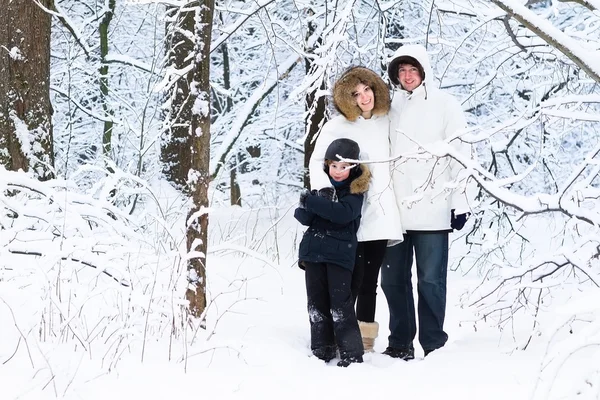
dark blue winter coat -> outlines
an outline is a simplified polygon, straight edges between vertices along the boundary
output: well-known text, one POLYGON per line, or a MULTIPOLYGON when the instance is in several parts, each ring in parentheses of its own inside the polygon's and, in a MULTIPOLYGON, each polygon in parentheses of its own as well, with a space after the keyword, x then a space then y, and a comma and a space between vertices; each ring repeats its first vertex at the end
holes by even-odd
POLYGON ((364 194, 368 189, 370 178, 370 173, 366 165, 361 164, 358 176, 348 179, 346 185, 336 188, 337 202, 315 194, 309 194, 306 200, 305 208, 296 208, 294 216, 301 224, 309 227, 304 234, 299 247, 299 266, 304 269, 303 262, 318 263, 330 263, 339 265, 350 270, 354 268, 357 243, 357 233, 360 221, 364 194))

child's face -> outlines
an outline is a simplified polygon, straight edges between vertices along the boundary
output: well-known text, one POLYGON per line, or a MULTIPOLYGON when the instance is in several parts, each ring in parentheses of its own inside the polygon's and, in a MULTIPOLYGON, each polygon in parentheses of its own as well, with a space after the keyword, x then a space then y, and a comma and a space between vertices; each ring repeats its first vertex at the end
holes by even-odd
POLYGON ((348 178, 351 170, 352 164, 345 162, 332 161, 329 166, 329 174, 334 181, 339 182, 343 181, 348 178))

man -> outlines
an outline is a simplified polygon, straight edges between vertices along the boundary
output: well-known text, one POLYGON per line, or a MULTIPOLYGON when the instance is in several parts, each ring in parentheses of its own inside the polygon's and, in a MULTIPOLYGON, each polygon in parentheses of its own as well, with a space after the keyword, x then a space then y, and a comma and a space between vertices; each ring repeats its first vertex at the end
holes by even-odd
MULTIPOLYGON (((415 358, 413 342, 417 331, 411 276, 414 250, 416 261, 418 300, 419 341, 426 356, 446 343, 448 337, 443 328, 446 304, 446 283, 448 259, 449 233, 454 229, 460 230, 466 222, 469 210, 467 200, 457 175, 463 167, 450 157, 435 157, 421 150, 435 143, 440 144, 460 133, 466 126, 464 114, 458 100, 434 86, 433 74, 425 48, 419 45, 405 45, 398 49, 388 67, 389 78, 396 87, 390 113, 390 137, 393 155, 414 154, 414 158, 402 157, 393 164, 392 177, 403 228, 406 232, 402 243, 389 248, 382 270, 382 288, 387 298, 390 314, 390 326, 389 347, 382 353, 392 357, 407 360, 415 358)), ((451 141, 451 145, 469 156, 469 147, 456 139, 451 141)))

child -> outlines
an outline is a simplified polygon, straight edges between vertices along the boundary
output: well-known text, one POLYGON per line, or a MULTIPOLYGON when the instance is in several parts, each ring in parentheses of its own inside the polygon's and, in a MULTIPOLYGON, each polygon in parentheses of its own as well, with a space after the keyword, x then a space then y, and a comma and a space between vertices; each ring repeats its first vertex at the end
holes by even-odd
POLYGON ((314 192, 303 191, 300 197, 300 205, 295 211, 295 217, 300 223, 309 227, 304 235, 299 248, 299 266, 305 270, 305 275, 311 333, 311 348, 314 355, 327 363, 335 357, 337 344, 341 360, 337 365, 345 368, 351 363, 362 363, 364 351, 360 332, 354 309, 354 301, 351 289, 352 272, 355 261, 357 242, 356 234, 359 226, 363 197, 369 186, 370 174, 367 166, 338 161, 338 156, 344 159, 358 160, 360 151, 358 144, 352 140, 343 138, 332 141, 326 152, 324 168, 334 188, 326 188, 314 192))

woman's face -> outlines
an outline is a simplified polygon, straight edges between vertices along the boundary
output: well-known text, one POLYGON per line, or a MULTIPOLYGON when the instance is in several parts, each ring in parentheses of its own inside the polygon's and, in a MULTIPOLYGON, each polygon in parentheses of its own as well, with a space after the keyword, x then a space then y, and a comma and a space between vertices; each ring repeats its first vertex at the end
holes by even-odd
POLYGON ((375 104, 375 99, 374 94, 372 90, 369 86, 359 83, 356 87, 353 95, 357 105, 361 109, 363 117, 370 118, 375 104))
POLYGON ((339 182, 343 181, 348 178, 352 167, 352 164, 346 162, 342 162, 332 161, 329 165, 329 174, 334 181, 339 182))

